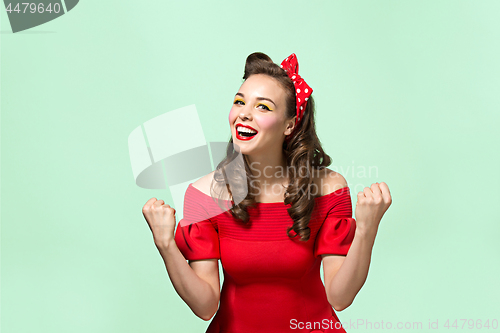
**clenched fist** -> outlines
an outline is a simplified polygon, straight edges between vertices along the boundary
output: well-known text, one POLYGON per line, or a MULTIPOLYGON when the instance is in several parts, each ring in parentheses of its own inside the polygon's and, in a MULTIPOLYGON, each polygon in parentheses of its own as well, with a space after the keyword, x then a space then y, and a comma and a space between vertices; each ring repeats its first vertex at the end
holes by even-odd
POLYGON ((372 187, 365 187, 363 191, 358 192, 357 197, 357 202, 355 211, 356 225, 358 229, 364 232, 376 233, 380 222, 384 214, 392 203, 392 200, 389 189, 386 183, 382 182, 383 183, 375 183, 370 186, 372 187))
POLYGON ((154 241, 157 247, 165 246, 174 240, 174 232, 176 223, 175 216, 175 209, 171 207, 162 200, 157 200, 156 198, 152 198, 147 201, 142 210, 144 216, 153 234, 154 241))

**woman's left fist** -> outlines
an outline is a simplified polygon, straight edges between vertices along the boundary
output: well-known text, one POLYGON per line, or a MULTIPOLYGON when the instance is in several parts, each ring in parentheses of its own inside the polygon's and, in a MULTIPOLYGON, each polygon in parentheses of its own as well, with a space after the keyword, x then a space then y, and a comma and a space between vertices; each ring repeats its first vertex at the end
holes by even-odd
POLYGON ((357 202, 355 211, 356 225, 359 230, 376 232, 379 224, 384 214, 392 203, 392 200, 389 189, 385 182, 371 184, 371 187, 365 187, 363 191, 358 192, 357 197, 357 202))

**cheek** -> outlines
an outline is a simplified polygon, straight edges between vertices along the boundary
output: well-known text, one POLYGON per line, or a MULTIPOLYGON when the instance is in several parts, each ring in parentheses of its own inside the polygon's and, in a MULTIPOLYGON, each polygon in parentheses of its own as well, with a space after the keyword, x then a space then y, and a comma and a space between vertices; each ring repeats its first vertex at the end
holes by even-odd
POLYGON ((260 129, 265 130, 273 130, 279 127, 281 123, 278 118, 272 117, 263 116, 256 119, 255 119, 260 129))
POLYGON ((232 107, 229 113, 228 120, 229 120, 229 124, 231 125, 235 123, 236 119, 238 116, 238 111, 233 107, 232 107))

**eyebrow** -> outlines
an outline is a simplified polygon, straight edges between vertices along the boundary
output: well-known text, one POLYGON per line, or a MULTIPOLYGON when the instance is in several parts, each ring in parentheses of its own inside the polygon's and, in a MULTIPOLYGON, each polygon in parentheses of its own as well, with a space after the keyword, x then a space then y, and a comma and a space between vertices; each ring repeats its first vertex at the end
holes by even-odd
MULTIPOLYGON (((265 100, 269 101, 275 105, 276 107, 276 105, 271 99, 264 97, 257 97, 257 100, 265 100)), ((238 95, 242 97, 243 97, 245 96, 241 93, 236 93, 236 95, 238 95)))

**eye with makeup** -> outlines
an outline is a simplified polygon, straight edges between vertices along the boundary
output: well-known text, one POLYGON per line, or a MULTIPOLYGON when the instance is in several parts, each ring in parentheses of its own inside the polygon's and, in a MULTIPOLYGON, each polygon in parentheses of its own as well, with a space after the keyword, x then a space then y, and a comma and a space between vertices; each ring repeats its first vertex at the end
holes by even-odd
POLYGON ((263 106, 265 110, 272 111, 267 105, 260 103, 262 104, 258 104, 258 106, 263 106))
MULTIPOLYGON (((271 111, 273 110, 271 109, 266 105, 261 103, 260 103, 256 106, 258 107, 262 106, 264 110, 271 111)), ((243 105, 245 104, 242 100, 238 99, 234 101, 234 104, 239 105, 243 105)))

